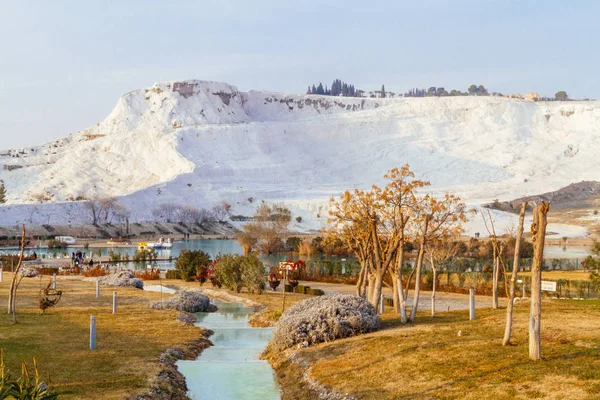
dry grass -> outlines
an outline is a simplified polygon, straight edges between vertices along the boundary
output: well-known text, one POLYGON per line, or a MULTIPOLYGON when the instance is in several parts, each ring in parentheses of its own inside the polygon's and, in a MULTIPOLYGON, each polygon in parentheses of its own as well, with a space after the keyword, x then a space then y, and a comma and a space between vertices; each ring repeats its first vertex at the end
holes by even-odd
MULTIPOLYGON (((555 281, 560 279, 590 281, 590 275, 589 271, 561 271, 552 271, 546 271, 542 272, 542 279, 555 281)), ((531 277, 531 272, 521 272, 518 276, 526 276, 531 277)))
MULTIPOLYGON (((59 279, 58 288, 64 290, 63 297, 57 306, 46 311, 45 315, 39 315, 37 304, 40 288, 48 283, 49 277, 23 279, 17 298, 18 325, 13 325, 9 315, 0 312, 0 346, 4 351, 7 366, 16 374, 20 371, 20 361, 36 358, 41 376, 47 381, 49 376, 52 389, 60 393, 62 399, 122 399, 128 394, 141 391, 148 385, 148 381, 157 371, 157 357, 169 347, 198 338, 201 333, 197 327, 184 326, 176 320, 177 311, 154 310, 147 307, 148 301, 157 301, 160 297, 159 293, 146 292, 128 287, 109 288, 103 287, 101 299, 95 299, 95 286, 93 282, 59 279), (97 317, 97 351, 89 351, 89 322, 91 314, 97 317), (117 291, 119 301, 118 314, 111 315, 112 291, 117 291)), ((6 305, 11 276, 5 272, 4 282, 0 283, 0 304, 6 305)))
MULTIPOLYGON (((505 310, 477 310, 477 321, 468 322, 467 312, 449 312, 435 318, 420 316, 418 324, 402 326, 395 315, 388 313, 384 315, 384 326, 382 331, 301 350, 297 354, 299 358, 308 361, 312 367, 311 374, 317 381, 341 393, 350 393, 361 399, 463 399, 511 399, 516 398, 581 399, 596 398, 600 388, 600 342, 597 333, 600 328, 600 301, 569 301, 549 300, 544 302, 542 326, 542 349, 544 361, 531 363, 528 359, 527 329, 528 303, 517 305, 513 338, 514 346, 501 347, 505 318, 505 310)), ((279 376, 294 376, 298 379, 300 372, 283 357, 275 360, 279 376)), ((289 393, 289 399, 299 394, 289 393)))

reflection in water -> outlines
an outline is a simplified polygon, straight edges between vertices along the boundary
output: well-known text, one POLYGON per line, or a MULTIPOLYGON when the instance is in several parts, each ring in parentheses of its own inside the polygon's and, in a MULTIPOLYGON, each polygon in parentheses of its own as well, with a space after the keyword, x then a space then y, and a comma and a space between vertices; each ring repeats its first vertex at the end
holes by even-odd
POLYGON ((196 361, 178 361, 178 368, 185 377, 189 390, 189 394, 192 399, 212 399, 216 400, 263 399, 268 400, 281 398, 273 371, 267 361, 259 360, 260 355, 270 340, 273 332, 272 328, 252 328, 247 321, 254 310, 245 307, 241 304, 218 302, 219 312, 211 313, 197 313, 198 319, 197 325, 214 330, 214 335, 209 338, 215 346, 205 349, 196 361))

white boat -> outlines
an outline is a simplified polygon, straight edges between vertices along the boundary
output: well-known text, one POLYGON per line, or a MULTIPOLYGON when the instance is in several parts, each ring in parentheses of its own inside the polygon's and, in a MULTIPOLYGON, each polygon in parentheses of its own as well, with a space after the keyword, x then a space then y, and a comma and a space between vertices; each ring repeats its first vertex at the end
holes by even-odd
POLYGON ((173 244, 171 238, 168 238, 166 242, 165 241, 163 237, 161 237, 158 242, 154 243, 153 246, 154 249, 168 249, 172 248, 173 244))

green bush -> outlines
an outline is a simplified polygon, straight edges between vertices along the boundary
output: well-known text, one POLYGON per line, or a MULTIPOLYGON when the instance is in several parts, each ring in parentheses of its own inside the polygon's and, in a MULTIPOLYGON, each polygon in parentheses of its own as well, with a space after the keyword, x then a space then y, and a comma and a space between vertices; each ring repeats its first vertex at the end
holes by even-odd
POLYGON ((8 399, 47 400, 53 400, 58 399, 58 395, 50 391, 45 383, 40 380, 36 360, 33 360, 33 371, 30 371, 25 362, 22 363, 21 376, 17 379, 13 379, 10 373, 5 366, 3 356, 0 351, 0 399, 8 399))
POLYGON ((307 292, 307 294, 315 296, 320 296, 324 295, 324 291, 320 289, 308 289, 307 292))
POLYGON ((242 261, 242 284, 252 293, 262 294, 265 288, 266 274, 265 268, 262 262, 258 259, 257 255, 252 255, 241 257, 242 261))
POLYGON ((166 279, 181 279, 181 275, 180 275, 179 271, 175 270, 167 270, 166 273, 166 279))
POLYGON ((191 281, 193 278, 201 273, 201 267, 205 267, 212 262, 210 256, 205 252, 201 250, 182 250, 175 263, 175 268, 179 273, 182 279, 186 281, 191 281))
POLYGON ((224 255, 217 262, 214 274, 219 283, 229 289, 239 293, 244 286, 251 292, 261 294, 265 287, 266 273, 264 266, 257 257, 256 255, 245 256, 235 255, 224 255))
POLYGON ((48 248, 53 248, 51 249, 58 248, 66 248, 67 246, 67 244, 58 240, 54 239, 51 239, 47 241, 47 244, 48 248))

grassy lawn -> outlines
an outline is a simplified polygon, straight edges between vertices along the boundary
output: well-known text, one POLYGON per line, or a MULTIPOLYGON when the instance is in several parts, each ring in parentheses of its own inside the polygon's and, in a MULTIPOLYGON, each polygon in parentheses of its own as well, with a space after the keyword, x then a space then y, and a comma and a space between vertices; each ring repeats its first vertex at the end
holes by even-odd
MULTIPOLYGON (((542 279, 556 281, 560 279, 590 281, 590 271, 565 271, 553 270, 551 271, 542 271, 542 279)), ((526 276, 531 277, 531 272, 520 272, 518 276, 526 276)))
MULTIPOLYGON (((22 359, 30 364, 33 357, 37 360, 39 372, 44 380, 50 380, 51 388, 61 394, 60 399, 122 399, 128 394, 141 391, 148 385, 148 381, 158 370, 157 359, 162 352, 173 345, 185 343, 201 336, 200 328, 185 326, 176 321, 177 311, 151 310, 147 305, 150 300, 159 300, 160 294, 129 288, 102 287, 101 298, 95 299, 95 284, 91 282, 58 279, 58 288, 64 290, 63 298, 57 306, 40 315, 37 306, 40 288, 49 282, 50 277, 23 279, 17 298, 18 324, 12 325, 12 317, 5 313, 0 313, 0 346, 3 350, 6 363, 13 375, 19 375, 22 359), (97 351, 89 351, 89 322, 91 314, 97 318, 97 351), (118 314, 112 315, 112 291, 117 291, 119 300, 118 314)), ((0 282, 0 305, 6 306, 11 277, 10 273, 4 273, 4 282, 0 282)))
MULTIPOLYGON (((297 356, 310 364, 312 376, 319 382, 339 392, 352 394, 361 399, 431 399, 511 399, 515 398, 584 399, 598 398, 600 391, 600 339, 597 333, 600 329, 600 301, 545 300, 543 305, 542 328, 542 342, 543 362, 529 362, 528 357, 527 326, 529 303, 517 304, 513 334, 513 346, 505 347, 501 346, 505 320, 505 310, 477 310, 477 321, 469 321, 466 311, 445 313, 434 318, 426 317, 424 312, 413 325, 400 325, 397 317, 389 311, 383 317, 383 329, 375 333, 337 341, 298 351, 297 356)), ((280 377, 292 381, 299 372, 293 370, 296 366, 280 358, 275 363, 280 377)), ((285 398, 302 398, 301 394, 292 390, 285 398)))

